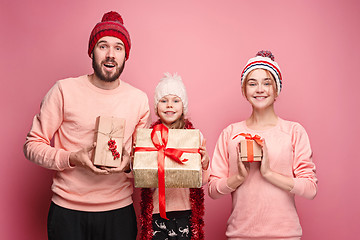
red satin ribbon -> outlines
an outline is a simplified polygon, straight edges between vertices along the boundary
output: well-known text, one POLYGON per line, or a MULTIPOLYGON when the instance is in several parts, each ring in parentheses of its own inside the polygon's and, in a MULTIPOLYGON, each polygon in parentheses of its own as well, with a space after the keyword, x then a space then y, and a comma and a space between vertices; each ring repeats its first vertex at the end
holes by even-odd
POLYGON ((157 157, 158 165, 158 178, 159 200, 159 208, 161 217, 168 220, 166 216, 165 188, 165 171, 164 167, 165 157, 166 156, 178 163, 181 164, 189 160, 187 159, 180 160, 183 153, 199 153, 199 149, 181 149, 183 150, 172 148, 166 148, 168 141, 168 134, 169 130, 166 126, 162 124, 157 124, 153 129, 151 133, 151 139, 155 147, 136 147, 134 152, 141 151, 158 151, 158 159, 157 157), (161 135, 161 143, 156 133, 158 130, 161 135))
POLYGON ((248 162, 253 162, 254 160, 253 149, 253 145, 252 140, 256 142, 261 146, 263 145, 263 141, 260 136, 256 135, 252 136, 251 134, 247 133, 241 133, 236 135, 231 139, 234 139, 240 135, 244 137, 245 137, 247 145, 247 154, 248 162))

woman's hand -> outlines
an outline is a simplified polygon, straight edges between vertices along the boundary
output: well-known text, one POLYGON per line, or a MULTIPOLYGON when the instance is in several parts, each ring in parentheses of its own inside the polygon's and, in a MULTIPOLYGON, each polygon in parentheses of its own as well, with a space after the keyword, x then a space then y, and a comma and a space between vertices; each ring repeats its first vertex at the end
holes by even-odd
POLYGON ((263 143, 261 147, 262 147, 263 156, 262 158, 260 170, 262 176, 265 177, 270 174, 271 174, 272 171, 270 167, 268 156, 268 150, 266 144, 265 139, 261 139, 264 141, 262 141, 263 143))
POLYGON ((235 189, 239 187, 247 178, 249 174, 250 168, 250 164, 247 162, 242 162, 240 154, 240 149, 238 144, 237 146, 237 160, 238 174, 231 176, 227 179, 227 184, 229 188, 235 189))
POLYGON ((286 191, 290 192, 294 186, 294 181, 292 177, 285 176, 276 172, 273 171, 270 167, 270 165, 268 155, 268 151, 265 140, 263 138, 262 150, 263 148, 263 157, 261 163, 260 171, 262 176, 269 182, 274 185, 286 191))
POLYGON ((238 144, 237 148, 238 166, 238 171, 239 177, 245 181, 249 174, 250 166, 249 162, 243 162, 241 159, 240 152, 240 148, 238 144))

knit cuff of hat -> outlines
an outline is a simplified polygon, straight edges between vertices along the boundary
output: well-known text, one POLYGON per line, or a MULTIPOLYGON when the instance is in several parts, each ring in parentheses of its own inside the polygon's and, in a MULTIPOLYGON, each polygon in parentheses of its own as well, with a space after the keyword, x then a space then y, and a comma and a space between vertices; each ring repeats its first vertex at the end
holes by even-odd
POLYGON ((118 38, 123 42, 125 49, 126 57, 126 61, 129 57, 131 45, 130 37, 128 32, 126 28, 124 27, 122 18, 118 13, 114 12, 109 12, 103 15, 102 21, 97 24, 92 31, 90 36, 89 43, 88 54, 90 57, 96 44, 101 38, 106 36, 110 36, 118 38))

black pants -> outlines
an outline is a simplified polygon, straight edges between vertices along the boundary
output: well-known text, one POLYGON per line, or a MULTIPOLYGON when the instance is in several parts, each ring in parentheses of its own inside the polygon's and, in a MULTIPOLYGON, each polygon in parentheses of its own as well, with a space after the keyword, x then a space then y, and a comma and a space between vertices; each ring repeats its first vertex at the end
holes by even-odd
POLYGON ((101 212, 90 212, 78 211, 64 208, 57 205, 52 202, 50 208, 48 216, 48 240, 120 240, 135 240, 137 233, 136 217, 133 205, 130 205, 126 207, 114 210, 101 212))
POLYGON ((186 210, 188 211, 184 211, 168 212, 166 213, 168 220, 161 218, 159 214, 154 214, 153 217, 153 240, 191 240, 191 226, 190 222, 191 210, 186 210))

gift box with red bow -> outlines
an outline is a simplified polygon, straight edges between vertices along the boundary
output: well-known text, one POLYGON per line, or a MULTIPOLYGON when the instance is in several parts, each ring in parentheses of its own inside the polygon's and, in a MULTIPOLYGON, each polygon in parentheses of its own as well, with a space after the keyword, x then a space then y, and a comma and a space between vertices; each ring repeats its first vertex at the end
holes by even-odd
POLYGON ((169 129, 160 123, 152 129, 138 129, 136 136, 136 143, 133 166, 134 179, 135 187, 148 188, 155 188, 159 187, 159 182, 164 181, 165 188, 198 188, 202 186, 202 176, 201 157, 199 153, 200 139, 200 132, 196 129, 169 129))
POLYGON ((200 142, 200 134, 199 130, 193 129, 168 129, 164 124, 160 124, 151 129, 138 129, 136 136, 136 143, 133 166, 134 180, 135 187, 148 188, 158 188, 159 200, 159 211, 162 218, 167 219, 166 214, 166 203, 165 194, 166 188, 200 188, 202 185, 202 175, 201 156, 199 152, 200 142))
POLYGON ((237 136, 241 136, 245 137, 245 139, 240 141, 239 145, 240 151, 240 156, 242 161, 247 162, 258 162, 262 160, 262 147, 259 145, 262 144, 262 140, 260 136, 257 135, 253 136, 250 134, 246 133, 242 133, 237 135, 233 138, 233 139, 237 137, 237 136))
POLYGON ((119 167, 121 162, 122 150, 123 141, 124 135, 125 123, 125 119, 110 117, 100 116, 96 118, 95 139, 96 145, 93 158, 93 164, 96 166, 115 167, 119 167))

